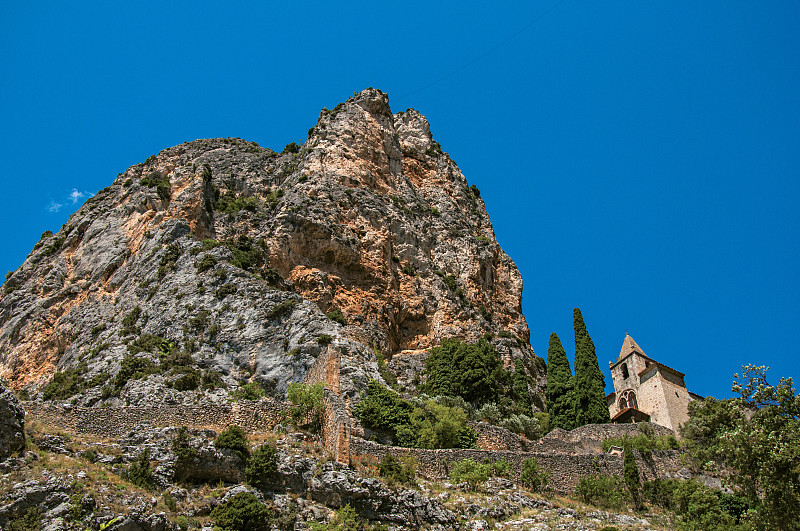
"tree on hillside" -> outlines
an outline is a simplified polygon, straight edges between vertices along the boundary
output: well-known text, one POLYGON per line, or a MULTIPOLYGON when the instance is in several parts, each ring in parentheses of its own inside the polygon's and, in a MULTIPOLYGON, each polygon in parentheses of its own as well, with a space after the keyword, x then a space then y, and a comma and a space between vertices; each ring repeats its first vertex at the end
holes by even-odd
POLYGON ((569 431, 575 427, 575 419, 573 389, 573 377, 566 353, 556 333, 552 333, 550 337, 548 352, 546 397, 548 412, 550 416, 550 426, 554 428, 558 427, 569 431))
POLYGON ((641 482, 638 467, 629 440, 625 436, 624 445, 624 480, 634 503, 634 507, 638 510, 642 508, 642 499, 640 489, 641 482))
POLYGON ((459 396, 468 402, 475 404, 481 404, 496 398, 502 390, 502 386, 508 376, 497 352, 491 344, 482 339, 475 344, 469 344, 459 340, 447 338, 443 340, 440 346, 432 348, 426 363, 426 383, 420 387, 422 391, 434 396, 459 396))
POLYGON ((758 529, 800 530, 800 396, 796 392, 791 378, 781 378, 777 386, 770 385, 766 378, 766 367, 748 365, 743 367, 742 376, 736 375, 732 390, 741 397, 718 401, 712 398, 689 403, 690 418, 680 431, 688 443, 690 454, 699 465, 705 467, 712 463, 729 472, 728 478, 753 503, 754 509, 747 516, 758 529))
POLYGON ((576 414, 576 422, 578 426, 593 423, 610 423, 610 416, 605 397, 605 383, 603 374, 599 367, 595 351, 595 346, 586 329, 580 309, 576 307, 573 312, 575 337, 575 369, 574 390, 576 414))

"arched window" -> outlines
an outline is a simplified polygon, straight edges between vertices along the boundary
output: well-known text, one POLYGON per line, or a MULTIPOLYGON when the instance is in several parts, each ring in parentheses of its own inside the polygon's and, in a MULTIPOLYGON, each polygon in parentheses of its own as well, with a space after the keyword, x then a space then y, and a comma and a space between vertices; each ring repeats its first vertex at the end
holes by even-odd
POLYGON ((629 377, 629 373, 626 362, 621 365, 621 371, 623 379, 627 379, 629 377))
POLYGON ((638 408, 636 397, 634 391, 629 389, 622 392, 619 401, 619 409, 622 410, 629 408, 638 408))

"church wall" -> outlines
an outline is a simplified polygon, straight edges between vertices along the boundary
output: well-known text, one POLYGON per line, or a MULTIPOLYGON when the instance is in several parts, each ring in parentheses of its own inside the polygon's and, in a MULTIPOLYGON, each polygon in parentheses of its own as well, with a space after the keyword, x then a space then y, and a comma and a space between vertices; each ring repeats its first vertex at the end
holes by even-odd
POLYGON ((650 421, 657 424, 673 429, 669 416, 667 401, 663 391, 660 378, 658 375, 658 368, 646 374, 638 390, 638 397, 640 410, 650 415, 650 421))
POLYGON ((685 423, 689 419, 688 410, 688 404, 690 400, 689 394, 685 386, 674 383, 675 378, 665 378, 662 382, 662 388, 670 420, 670 428, 677 432, 679 426, 685 423))

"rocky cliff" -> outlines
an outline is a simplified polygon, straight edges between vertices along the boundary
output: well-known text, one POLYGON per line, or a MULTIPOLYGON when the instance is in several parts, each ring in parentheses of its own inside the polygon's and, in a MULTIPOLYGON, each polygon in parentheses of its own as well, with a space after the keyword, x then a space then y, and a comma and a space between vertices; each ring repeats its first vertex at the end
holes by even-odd
POLYGON ((0 373, 15 389, 39 392, 57 371, 80 388, 77 403, 182 403, 224 399, 228 391, 250 381, 281 395, 289 383, 303 378, 319 355, 331 349, 342 355, 341 392, 354 398, 369 378, 379 379, 378 356, 390 361, 402 385, 410 388, 427 350, 449 336, 470 341, 489 336, 507 364, 521 358, 531 378, 535 405, 542 407, 543 364, 534 356, 521 306, 522 280, 514 263, 498 245, 478 188, 470 187, 454 162, 432 138, 428 121, 414 110, 392 114, 385 93, 368 88, 330 111, 324 108, 302 147, 292 143, 279 153, 240 139, 198 140, 167 149, 119 174, 112 184, 87 201, 56 234, 45 233, 22 265, 6 279, 0 301, 0 373), (202 381, 187 381, 187 366, 201 371, 202 381))

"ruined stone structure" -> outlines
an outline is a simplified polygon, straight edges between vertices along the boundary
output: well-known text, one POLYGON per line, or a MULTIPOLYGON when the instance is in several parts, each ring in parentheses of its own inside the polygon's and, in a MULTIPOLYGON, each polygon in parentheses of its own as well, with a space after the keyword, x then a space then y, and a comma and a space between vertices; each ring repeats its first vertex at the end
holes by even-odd
POLYGON ((678 427, 688 420, 688 404, 693 400, 701 397, 687 390, 684 380, 684 374, 648 357, 630 335, 626 334, 617 362, 609 362, 615 391, 606 397, 612 421, 618 423, 648 421, 668 428, 677 432, 678 427))

